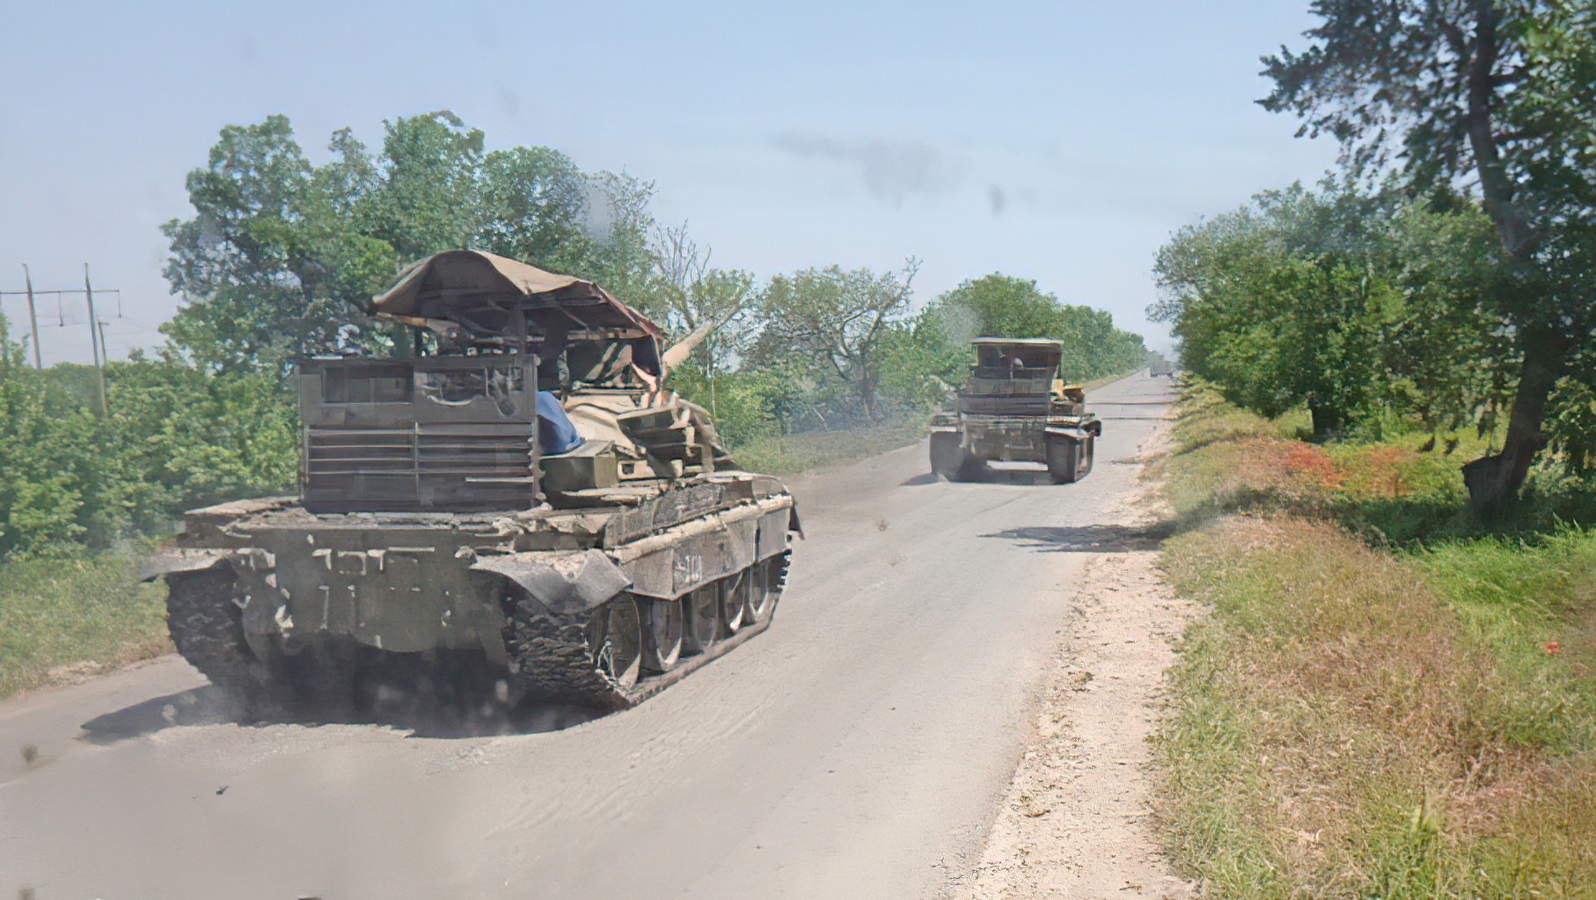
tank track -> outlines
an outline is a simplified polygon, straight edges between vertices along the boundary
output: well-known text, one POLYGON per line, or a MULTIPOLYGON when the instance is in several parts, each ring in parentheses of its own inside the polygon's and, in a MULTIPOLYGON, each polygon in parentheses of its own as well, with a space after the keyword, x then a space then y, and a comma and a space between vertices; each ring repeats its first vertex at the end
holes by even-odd
MULTIPOLYGON (((685 658, 665 673, 644 674, 633 684, 621 684, 594 666, 594 612, 561 615, 553 613, 525 592, 512 589, 506 603, 509 616, 506 638, 511 674, 527 695, 538 699, 612 710, 631 707, 730 651, 768 627, 773 616, 745 626, 734 635, 721 637, 705 653, 685 658)), ((776 568, 775 588, 778 592, 785 588, 790 551, 784 551, 776 568)), ((625 594, 610 603, 633 600, 625 594)))
POLYGON ((775 576, 773 583, 770 587, 777 595, 777 600, 784 593, 789 572, 791 555, 791 550, 785 550, 776 557, 775 576))
POLYGON ((565 615, 554 614, 525 592, 515 591, 511 596, 510 624, 507 629, 507 648, 511 672, 525 692, 537 698, 614 709, 630 705, 628 688, 598 670, 594 663, 594 630, 591 626, 594 616, 593 612, 565 615))
POLYGON ((281 661, 264 661, 258 658, 246 643, 242 626, 242 610, 235 599, 231 572, 212 570, 170 579, 167 603, 169 633, 178 653, 214 685, 245 703, 249 709, 261 709, 284 702, 286 698, 281 661))

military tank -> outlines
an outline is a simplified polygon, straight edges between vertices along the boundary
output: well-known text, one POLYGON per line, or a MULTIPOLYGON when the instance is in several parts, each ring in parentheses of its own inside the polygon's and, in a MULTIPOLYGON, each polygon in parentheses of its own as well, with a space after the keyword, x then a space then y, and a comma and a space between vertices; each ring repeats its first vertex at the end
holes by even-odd
POLYGON ((768 628, 787 576, 790 540, 800 529, 793 498, 777 478, 741 471, 721 447, 707 412, 670 391, 666 380, 703 332, 661 353, 662 329, 593 283, 477 251, 450 251, 408 267, 372 307, 398 334, 392 356, 302 359, 295 370, 302 420, 300 496, 246 500, 188 512, 175 544, 152 559, 145 578, 166 580, 170 634, 179 652, 215 684, 247 701, 291 702, 311 691, 338 690, 356 667, 405 660, 427 667, 465 658, 493 673, 492 694, 506 704, 530 697, 611 709, 628 707, 768 628))
POLYGON ((933 474, 952 481, 974 480, 989 461, 1043 463, 1053 483, 1071 483, 1085 477, 1092 469, 1096 437, 1102 433, 1102 422, 1085 409, 1085 391, 1079 386, 1066 383, 1058 376, 1063 346, 1054 340, 981 337, 972 341, 977 359, 967 380, 947 408, 934 415, 930 424, 930 462, 933 474))

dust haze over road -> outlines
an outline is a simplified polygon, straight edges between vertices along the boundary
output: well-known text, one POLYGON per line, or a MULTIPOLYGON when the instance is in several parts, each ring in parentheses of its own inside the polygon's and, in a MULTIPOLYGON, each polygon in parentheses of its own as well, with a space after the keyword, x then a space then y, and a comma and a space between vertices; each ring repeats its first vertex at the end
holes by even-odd
POLYGON ((540 717, 538 732, 476 737, 423 737, 404 729, 366 724, 240 726, 214 716, 212 688, 176 657, 91 682, 0 705, 0 898, 30 886, 38 899, 228 896, 238 898, 680 896, 922 897, 943 894, 974 865, 1020 755, 1043 678, 1087 563, 1114 544, 1103 513, 1134 490, 1138 452, 1165 409, 1167 381, 1141 373, 1092 393, 1091 408, 1106 419, 1093 474, 1077 485, 1053 486, 1029 472, 1001 472, 983 483, 951 484, 930 480, 924 444, 792 480, 809 538, 796 545, 791 580, 771 630, 635 709, 597 719, 540 717))

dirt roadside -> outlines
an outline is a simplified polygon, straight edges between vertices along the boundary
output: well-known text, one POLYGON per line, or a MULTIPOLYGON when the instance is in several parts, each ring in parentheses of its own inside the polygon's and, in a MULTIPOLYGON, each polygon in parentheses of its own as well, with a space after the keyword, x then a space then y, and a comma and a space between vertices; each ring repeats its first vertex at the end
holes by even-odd
MULTIPOLYGON (((1173 876, 1158 843, 1152 820, 1153 776, 1147 739, 1153 729, 1164 692, 1163 672, 1175 661, 1174 643, 1199 609, 1174 595, 1157 571, 1159 510, 1155 483, 1145 482, 1136 499, 1111 511, 1101 544, 1106 549, 1088 564, 1080 590, 1072 599, 1072 617, 1043 690, 1030 741, 997 814, 978 864, 958 882, 952 895, 960 900, 1048 897, 1087 898, 1116 897, 1185 898, 1199 896, 1196 887, 1173 876)), ((1141 447, 1141 463, 1161 453, 1168 433, 1167 425, 1141 447)))

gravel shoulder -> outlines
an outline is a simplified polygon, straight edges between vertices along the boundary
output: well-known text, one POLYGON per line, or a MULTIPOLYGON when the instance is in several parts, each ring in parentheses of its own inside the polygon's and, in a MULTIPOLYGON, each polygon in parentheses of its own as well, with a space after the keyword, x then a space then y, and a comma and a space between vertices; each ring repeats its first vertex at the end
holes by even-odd
MULTIPOLYGON (((1176 596, 1156 568, 1162 511, 1156 504, 1156 485, 1144 480, 1137 498, 1108 511, 1102 551, 1088 562, 1044 685, 1028 744, 1000 805, 979 860, 952 893, 960 900, 1044 897, 1124 897, 1181 898, 1197 896, 1193 886, 1177 878, 1160 849, 1152 803, 1156 779, 1147 742, 1160 711, 1165 672, 1175 661, 1175 642, 1198 611, 1197 605, 1176 596)), ((1143 462, 1162 451, 1168 428, 1162 428, 1140 449, 1143 462)))

